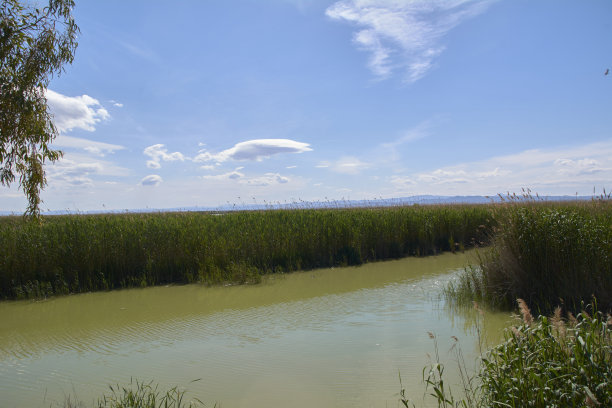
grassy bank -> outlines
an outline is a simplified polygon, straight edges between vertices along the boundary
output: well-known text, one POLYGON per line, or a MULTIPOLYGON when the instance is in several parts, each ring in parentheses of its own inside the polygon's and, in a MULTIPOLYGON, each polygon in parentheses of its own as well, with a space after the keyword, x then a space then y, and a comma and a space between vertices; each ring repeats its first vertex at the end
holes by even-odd
MULTIPOLYGON (((559 307, 551 317, 541 316, 535 319, 524 301, 519 299, 519 309, 522 319, 521 323, 506 330, 504 341, 481 355, 479 372, 472 376, 468 374, 459 348, 455 347, 459 367, 462 374, 462 397, 457 397, 445 382, 444 365, 437 360, 430 367, 423 370, 423 379, 430 394, 438 403, 438 407, 461 408, 507 407, 515 408, 530 407, 612 407, 612 318, 603 314, 595 304, 587 305, 577 316, 567 313, 565 318, 559 307)), ((402 389, 401 401, 405 407, 415 407, 402 389)))
POLYGON ((496 221, 490 247, 480 251, 480 257, 475 267, 465 271, 447 293, 451 300, 465 303, 477 300, 498 308, 511 308, 518 297, 524 299, 531 308, 548 313, 560 304, 571 310, 578 309, 582 301, 588 302, 594 295, 604 310, 612 310, 612 199, 601 198, 589 202, 573 203, 544 203, 532 200, 510 200, 494 208, 493 215, 496 221))
POLYGON ((29 223, 20 217, 4 217, 0 219, 0 299, 37 298, 53 295, 157 284, 199 282, 213 283, 257 281, 261 274, 340 265, 347 265, 412 255, 427 255, 447 250, 461 249, 484 239, 491 224, 490 207, 458 205, 454 206, 419 206, 384 208, 334 209, 304 209, 221 213, 171 213, 48 216, 42 224, 29 223))

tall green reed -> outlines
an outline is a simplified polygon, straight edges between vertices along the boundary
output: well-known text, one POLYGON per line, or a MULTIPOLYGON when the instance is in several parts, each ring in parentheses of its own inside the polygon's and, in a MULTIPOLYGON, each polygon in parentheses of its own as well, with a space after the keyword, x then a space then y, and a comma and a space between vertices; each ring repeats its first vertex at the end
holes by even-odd
POLYGON ((80 215, 47 216, 42 224, 29 223, 18 217, 0 217, 0 298, 24 298, 158 284, 198 282, 212 283, 229 282, 236 283, 257 282, 262 274, 341 265, 354 265, 366 262, 412 255, 429 255, 442 251, 462 249, 483 240, 492 222, 488 206, 436 206, 381 207, 338 209, 305 209, 250 211, 218 213, 172 213, 80 215))
POLYGON ((562 304, 571 309, 577 309, 581 302, 595 296, 599 301, 600 306, 607 310, 612 309, 612 201, 608 199, 597 199, 590 202, 556 203, 547 203, 531 200, 511 199, 504 203, 493 207, 493 216, 496 222, 492 235, 490 248, 480 251, 476 266, 466 269, 447 290, 447 298, 453 301, 464 302, 474 300, 483 301, 494 307, 510 308, 516 298, 522 298, 533 308, 549 313, 558 305, 562 304))

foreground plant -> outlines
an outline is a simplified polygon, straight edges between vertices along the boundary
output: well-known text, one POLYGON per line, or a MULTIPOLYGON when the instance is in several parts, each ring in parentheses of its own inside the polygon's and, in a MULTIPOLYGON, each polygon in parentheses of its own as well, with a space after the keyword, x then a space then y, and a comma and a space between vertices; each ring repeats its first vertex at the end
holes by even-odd
POLYGON ((526 304, 519 298, 519 306, 523 319, 523 324, 507 332, 505 342, 491 350, 482 361, 483 371, 480 376, 484 393, 489 401, 493 404, 515 407, 538 407, 551 406, 566 407, 595 406, 612 407, 612 342, 611 321, 598 311, 595 303, 589 305, 575 317, 570 312, 567 324, 561 316, 561 309, 557 308, 554 315, 549 318, 541 315, 535 322, 526 304))
POLYGON ((51 0, 46 3, 17 0, 3 0, 0 7, 0 185, 9 186, 17 180, 28 201, 26 214, 36 217, 40 214, 40 192, 47 185, 45 164, 57 161, 61 156, 61 152, 51 149, 51 143, 59 133, 48 108, 46 96, 53 92, 47 89, 51 78, 64 72, 66 64, 72 63, 77 45, 78 28, 72 15, 75 0, 51 0))
MULTIPOLYGON (((534 320, 526 303, 519 298, 518 303, 523 323, 506 331, 504 342, 485 353, 481 358, 480 370, 477 375, 464 380, 465 364, 462 358, 458 359, 462 376, 464 397, 456 400, 444 382, 444 367, 438 360, 423 371, 423 379, 440 407, 569 407, 612 407, 612 318, 599 311, 595 302, 587 306, 576 316, 568 313, 566 320, 562 316, 559 307, 551 317, 541 316, 534 320)), ((414 406, 401 392, 401 401, 405 407, 414 406)))
MULTIPOLYGON (((174 387, 164 392, 158 390, 158 386, 151 382, 147 383, 136 380, 131 380, 129 386, 109 386, 110 390, 110 394, 105 394, 94 406, 97 408, 187 408, 204 407, 204 405, 199 399, 186 400, 185 391, 180 390, 178 387, 174 387)), ((64 408, 81 408, 86 406, 81 402, 73 402, 69 397, 64 404, 64 408)))

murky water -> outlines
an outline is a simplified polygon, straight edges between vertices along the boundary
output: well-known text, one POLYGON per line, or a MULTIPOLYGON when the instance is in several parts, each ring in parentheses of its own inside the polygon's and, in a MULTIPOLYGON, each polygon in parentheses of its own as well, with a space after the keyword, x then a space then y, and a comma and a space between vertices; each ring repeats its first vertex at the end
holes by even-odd
POLYGON ((198 285, 161 287, 69 296, 40 302, 0 302, 0 407, 45 407, 61 405, 69 393, 89 405, 107 390, 109 384, 127 384, 132 378, 159 383, 162 390, 175 386, 188 388, 189 394, 209 403, 220 402, 222 407, 398 407, 399 371, 408 394, 424 407, 421 373, 435 347, 427 332, 436 333, 441 358, 449 367, 449 375, 453 376, 454 357, 450 350, 456 336, 468 363, 473 363, 478 349, 478 331, 491 342, 496 341, 509 319, 508 315, 449 310, 439 296, 440 290, 453 272, 467 263, 466 254, 447 254, 429 258, 410 258, 355 267, 328 269, 272 276, 259 285, 209 288, 198 285))

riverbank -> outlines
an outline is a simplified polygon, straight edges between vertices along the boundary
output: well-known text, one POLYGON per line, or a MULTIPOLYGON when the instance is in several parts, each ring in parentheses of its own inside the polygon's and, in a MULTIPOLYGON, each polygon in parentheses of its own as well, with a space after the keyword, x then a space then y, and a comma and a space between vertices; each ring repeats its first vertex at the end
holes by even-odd
POLYGON ((532 200, 509 200, 500 206, 492 207, 493 215, 496 222, 490 247, 481 251, 477 264, 460 275, 459 280, 447 289, 447 298, 452 301, 471 304, 474 300, 494 308, 510 310, 516 306, 516 298, 524 299, 528 306, 537 313, 551 314, 558 305, 573 312, 580 311, 582 302, 589 303, 595 296, 598 306, 604 311, 612 311, 612 201, 607 196, 587 202, 561 203, 544 203, 532 200))
POLYGON ((225 213, 173 213, 78 215, 47 216, 41 224, 27 222, 21 217, 0 217, 0 299, 42 298, 55 295, 174 283, 204 282, 208 284, 258 282, 262 274, 345 265, 352 265, 413 255, 420 256, 467 248, 484 241, 492 227, 491 207, 484 205, 456 205, 402 207, 334 209, 303 209, 229 212, 225 213))
MULTIPOLYGON (((504 342, 481 354, 480 368, 474 376, 465 375, 463 383, 464 398, 457 399, 444 385, 444 365, 434 364, 423 371, 423 380, 441 406, 475 408, 494 406, 522 407, 575 406, 603 407, 612 404, 612 302, 612 202, 609 194, 584 203, 542 203, 527 197, 511 197, 502 205, 492 210, 496 222, 490 247, 481 251, 477 264, 459 274, 458 280, 449 284, 445 290, 446 299, 457 306, 477 301, 498 309, 512 309, 517 301, 522 320, 519 325, 506 329, 504 342), (533 317, 530 309, 537 311, 533 317)), ((408 408, 411 403, 402 391, 402 403, 408 408)))

